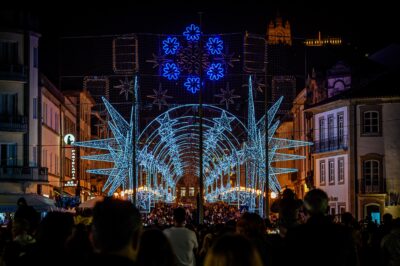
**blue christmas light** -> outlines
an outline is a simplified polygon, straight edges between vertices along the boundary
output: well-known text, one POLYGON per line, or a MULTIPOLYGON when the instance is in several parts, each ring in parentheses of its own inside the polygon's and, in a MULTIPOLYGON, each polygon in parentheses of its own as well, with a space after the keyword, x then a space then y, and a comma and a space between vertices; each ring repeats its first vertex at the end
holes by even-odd
POLYGON ((206 45, 207 48, 209 52, 213 55, 219 55, 222 53, 223 47, 223 41, 218 37, 210 37, 207 42, 206 45))
MULTIPOLYGON (((132 138, 133 128, 137 128, 138 117, 132 115, 129 121, 124 119, 107 100, 103 99, 105 105, 110 115, 109 126, 114 138, 73 143, 77 146, 95 148, 109 152, 86 156, 82 159, 110 162, 114 163, 114 167, 103 169, 92 169, 87 171, 90 173, 109 176, 103 189, 107 190, 110 196, 119 188, 131 191, 135 181, 137 204, 141 211, 148 212, 156 201, 172 202, 176 197, 176 186, 183 175, 200 175, 199 167, 195 162, 199 162, 199 144, 198 123, 192 121, 193 115, 187 112, 197 112, 198 105, 193 104, 177 106, 160 115, 150 123, 146 127, 138 137, 137 158, 137 173, 133 173, 133 142, 132 138)), ((262 215, 263 211, 264 183, 268 177, 271 190, 278 193, 281 189, 276 175, 291 173, 298 170, 293 168, 277 168, 273 166, 273 162, 304 159, 304 156, 284 153, 277 151, 284 149, 312 145, 308 142, 272 137, 279 126, 279 121, 274 121, 274 117, 282 101, 282 97, 268 111, 268 136, 266 145, 266 129, 264 116, 256 123, 251 77, 249 83, 249 102, 246 127, 237 117, 227 111, 215 106, 203 104, 204 110, 210 110, 213 116, 203 116, 204 140, 203 168, 206 201, 211 202, 221 200, 236 206, 247 205, 252 212, 257 212, 262 215), (266 178, 266 146, 268 146, 269 170, 266 178), (236 181, 230 180, 232 174, 236 177, 236 181), (247 136, 247 140, 243 141, 243 136, 247 136)), ((197 92, 200 88, 200 78, 192 75, 185 85, 190 92, 197 92)), ((137 92, 137 82, 135 82, 135 92, 137 92)))
POLYGON ((192 77, 188 77, 185 82, 184 85, 188 91, 189 91, 194 94, 195 93, 200 90, 200 78, 195 76, 190 76, 192 77))
POLYGON ((208 75, 210 80, 218 80, 224 76, 223 70, 224 72, 224 70, 221 64, 222 63, 212 63, 209 68, 207 72, 207 76, 208 75))
POLYGON ((162 46, 165 54, 168 55, 172 55, 176 54, 177 51, 179 47, 179 43, 176 37, 168 37, 167 39, 163 40, 162 44, 164 45, 162 46))
POLYGON ((198 41, 200 38, 200 33, 201 35, 200 29, 199 27, 193 24, 189 25, 183 33, 183 34, 188 41, 198 41))
POLYGON ((178 66, 174 63, 167 63, 164 65, 163 72, 163 76, 170 80, 177 80, 180 74, 180 72, 178 66))

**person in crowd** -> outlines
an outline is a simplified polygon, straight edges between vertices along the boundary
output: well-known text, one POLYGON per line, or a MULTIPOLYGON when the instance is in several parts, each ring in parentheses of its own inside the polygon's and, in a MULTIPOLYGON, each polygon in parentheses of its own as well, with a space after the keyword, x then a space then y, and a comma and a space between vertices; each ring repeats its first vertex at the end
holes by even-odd
POLYGON ((161 230, 155 229, 148 229, 143 232, 140 239, 139 249, 137 259, 137 266, 176 266, 176 259, 171 245, 169 241, 165 235, 161 230))
POLYGON ((290 256, 286 256, 286 265, 304 265, 311 266, 315 265, 338 266, 343 266, 358 265, 358 261, 356 247, 352 237, 351 231, 339 224, 335 224, 327 217, 328 211, 328 196, 323 190, 317 189, 313 189, 307 193, 304 200, 305 206, 310 216, 306 223, 289 229, 285 238, 286 244, 286 250, 290 250, 290 256), (327 251, 334 250, 335 255, 327 257, 327 251))
POLYGON ((384 266, 396 266, 400 265, 400 218, 397 218, 393 220, 390 233, 385 236, 382 240, 381 245, 381 265, 384 266))
POLYGON ((31 235, 35 234, 35 232, 39 224, 40 220, 40 214, 31 206, 29 206, 25 198, 24 197, 20 197, 17 202, 17 209, 14 216, 14 219, 20 220, 25 219, 28 223, 29 224, 28 233, 31 235))
POLYGON ((128 265, 135 265, 136 258, 142 225, 140 214, 137 208, 129 201, 127 201, 106 197, 103 201, 96 203, 93 212, 92 237, 94 246, 99 253, 93 257, 87 265, 95 265, 99 266, 104 265, 117 265, 121 266, 128 265))
POLYGON ((3 260, 6 266, 18 265, 20 257, 26 254, 26 253, 32 246, 36 241, 32 236, 28 234, 29 226, 29 222, 25 219, 14 219, 12 226, 12 236, 13 240, 11 241, 5 246, 3 256, 3 260))
POLYGON ((59 212, 49 212, 41 222, 39 225, 36 236, 36 242, 32 248, 27 251, 25 255, 21 257, 19 265, 54 265, 55 261, 59 265, 69 265, 70 261, 69 261, 65 251, 65 246, 67 239, 71 236, 73 228, 73 217, 71 213, 59 212))
POLYGON ((301 208, 303 204, 301 200, 297 199, 295 194, 292 190, 287 188, 283 192, 280 198, 272 203, 271 207, 271 211, 279 214, 279 218, 278 222, 279 226, 279 231, 282 237, 284 237, 287 231, 291 228, 299 225, 299 213, 301 208))
POLYGON ((177 265, 182 266, 194 266, 196 261, 195 255, 197 252, 198 247, 198 243, 195 232, 185 227, 185 217, 186 213, 184 208, 179 207, 174 210, 174 226, 163 231, 169 240, 176 256, 177 261, 177 265))
POLYGON ((85 262, 89 260, 93 254, 93 248, 89 236, 89 227, 83 223, 77 223, 74 228, 71 237, 68 238, 66 244, 66 253, 69 258, 74 261, 78 261, 85 262))
POLYGON ((233 234, 227 234, 216 240, 207 254, 205 259, 204 266, 262 266, 263 264, 261 258, 257 249, 252 244, 248 239, 241 235, 233 234))

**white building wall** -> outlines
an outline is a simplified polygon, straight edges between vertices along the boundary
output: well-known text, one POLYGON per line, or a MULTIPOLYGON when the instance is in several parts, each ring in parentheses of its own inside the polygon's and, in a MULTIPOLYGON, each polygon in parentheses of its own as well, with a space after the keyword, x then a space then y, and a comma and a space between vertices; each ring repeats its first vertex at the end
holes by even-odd
POLYGON ((323 190, 327 193, 330 200, 329 202, 330 206, 335 207, 335 212, 337 215, 340 211, 340 206, 345 206, 347 212, 349 211, 350 191, 349 186, 350 188, 349 172, 350 170, 348 157, 347 153, 342 155, 333 156, 316 159, 315 164, 316 187, 323 190), (340 183, 338 179, 339 175, 339 159, 343 157, 344 163, 344 182, 340 183), (330 159, 334 161, 334 182, 330 184, 329 181, 329 163, 330 159), (320 162, 325 160, 325 184, 321 184, 320 179, 321 174, 320 167, 320 162))
POLYGON ((392 192, 399 193, 400 191, 400 124, 400 103, 386 103, 383 107, 383 113, 382 117, 383 121, 383 133, 384 145, 383 143, 385 158, 384 156, 385 174, 387 184, 386 188, 388 193, 392 192))
POLYGON ((328 139, 328 117, 333 114, 334 124, 334 137, 337 137, 337 122, 338 124, 337 118, 337 114, 342 112, 344 115, 344 136, 348 136, 349 128, 348 108, 349 107, 345 106, 344 107, 336 108, 325 112, 319 113, 314 115, 314 137, 315 141, 319 141, 320 137, 319 120, 323 117, 325 121, 325 130, 324 139, 328 139))

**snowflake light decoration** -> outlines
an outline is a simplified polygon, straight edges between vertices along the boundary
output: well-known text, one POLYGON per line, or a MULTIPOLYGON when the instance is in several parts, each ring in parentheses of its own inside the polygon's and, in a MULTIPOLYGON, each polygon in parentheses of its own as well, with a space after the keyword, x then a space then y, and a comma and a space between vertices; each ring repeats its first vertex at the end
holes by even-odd
POLYGON ((209 75, 210 80, 217 80, 221 79, 224 75, 223 71, 224 71, 220 63, 212 63, 208 69, 207 72, 208 77, 209 75))
POLYGON ((166 95, 168 91, 169 90, 164 90, 163 91, 162 86, 160 82, 158 90, 154 90, 153 88, 154 95, 149 95, 146 97, 153 99, 152 105, 158 105, 159 112, 161 110, 162 106, 168 106, 167 101, 167 99, 170 99, 174 97, 166 95))
POLYGON ((183 32, 183 36, 189 41, 198 41, 200 38, 200 28, 197 26, 193 24, 192 24, 187 27, 186 28, 185 32, 183 32))
POLYGON ((240 96, 238 95, 234 95, 234 89, 231 90, 229 86, 229 82, 228 81, 226 88, 227 89, 221 88, 221 93, 214 96, 222 99, 220 101, 219 103, 221 104, 225 103, 225 106, 227 110, 229 110, 229 106, 230 104, 234 104, 234 99, 236 98, 240 98, 240 96))
POLYGON ((180 72, 178 66, 174 63, 166 63, 163 68, 163 76, 167 78, 169 80, 177 80, 180 74, 180 72))
POLYGON ((223 41, 218 37, 210 37, 207 42, 206 45, 207 48, 209 52, 213 55, 219 55, 222 53, 223 47, 223 41))
POLYGON ((165 54, 168 55, 174 55, 177 51, 179 47, 179 43, 176 37, 168 37, 167 39, 163 40, 162 45, 163 43, 163 49, 165 54))
POLYGON ((184 85, 188 91, 189 91, 194 94, 195 93, 200 90, 200 78, 195 76, 190 76, 192 77, 188 77, 185 82, 184 85))
POLYGON ((159 68, 159 72, 165 79, 177 81, 180 80, 185 88, 189 91, 199 91, 199 88, 191 86, 189 90, 187 85, 188 77, 194 76, 198 76, 202 73, 201 79, 215 81, 222 79, 227 71, 228 67, 234 67, 234 62, 240 61, 235 58, 233 54, 224 54, 224 42, 219 35, 207 36, 203 35, 200 28, 194 24, 187 26, 181 36, 175 35, 174 37, 169 36, 162 40, 161 49, 162 52, 158 55, 153 54, 153 58, 146 61, 153 64, 153 68, 159 68), (200 44, 200 39, 205 43, 202 47, 200 44))
POLYGON ((125 76, 125 80, 119 80, 120 84, 113 87, 120 90, 120 93, 118 94, 125 94, 125 97, 127 101, 128 99, 128 95, 129 93, 133 94, 133 80, 128 80, 127 76, 126 78, 125 76))

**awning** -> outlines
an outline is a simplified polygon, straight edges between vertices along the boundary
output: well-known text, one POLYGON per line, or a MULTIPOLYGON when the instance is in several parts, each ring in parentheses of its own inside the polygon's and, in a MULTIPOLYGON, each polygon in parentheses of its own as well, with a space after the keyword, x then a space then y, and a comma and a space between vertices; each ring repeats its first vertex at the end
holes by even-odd
POLYGON ((18 199, 22 197, 26 199, 28 205, 33 207, 36 211, 40 212, 44 212, 53 210, 57 210, 55 205, 55 201, 46 197, 33 193, 29 194, 15 193, 16 194, 12 193, 8 194, 0 194, 0 212, 14 212, 18 209, 17 203, 18 199))
POLYGON ((79 207, 80 208, 93 208, 97 202, 105 200, 103 196, 98 196, 94 198, 86 201, 80 204, 79 207))

